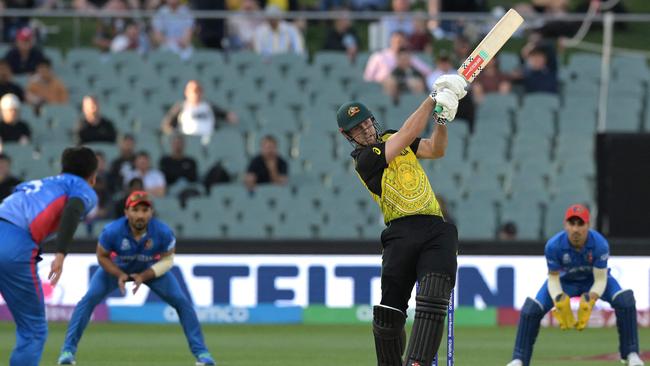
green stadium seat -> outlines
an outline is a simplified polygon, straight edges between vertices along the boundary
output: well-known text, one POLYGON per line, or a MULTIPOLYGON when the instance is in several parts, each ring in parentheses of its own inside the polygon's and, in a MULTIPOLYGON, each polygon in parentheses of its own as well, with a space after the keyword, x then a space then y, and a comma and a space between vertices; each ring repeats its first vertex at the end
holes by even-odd
POLYGON ((483 134, 474 134, 470 139, 467 155, 467 159, 473 162, 482 160, 487 156, 495 156, 496 159, 504 159, 506 152, 507 140, 503 137, 495 136, 491 136, 483 134))
POLYGON ((574 78, 585 78, 598 79, 600 75, 601 65, 601 56, 596 54, 586 53, 574 53, 569 60, 569 62, 566 68, 574 78))
POLYGON ((64 64, 64 60, 60 48, 54 47, 44 47, 43 51, 45 55, 51 62, 53 67, 55 67, 55 68, 64 64))
POLYGON ((98 49, 94 48, 73 48, 68 51, 65 59, 66 63, 76 69, 84 68, 89 65, 94 65, 99 64, 103 62, 101 55, 98 49))
POLYGON ((636 132, 640 131, 641 121, 642 105, 638 99, 617 98, 613 97, 608 100, 606 124, 606 131, 631 132, 636 132))
POLYGON ((477 115, 491 115, 495 114, 500 115, 506 114, 514 110, 518 107, 518 102, 517 97, 514 93, 508 94, 490 93, 485 95, 485 97, 481 103, 478 107, 478 111, 477 115))
POLYGON ((205 49, 196 49, 190 60, 190 64, 194 66, 197 71, 202 74, 206 71, 210 69, 215 69, 220 68, 225 66, 225 61, 224 54, 220 51, 205 49))
POLYGON ((567 135, 571 136, 592 135, 596 132, 596 110, 585 106, 585 104, 566 104, 558 113, 559 120, 558 123, 559 136, 561 137, 567 135))
POLYGON ((612 58, 612 67, 614 74, 617 79, 636 80, 637 82, 640 80, 647 80, 650 76, 647 64, 647 59, 645 56, 637 55, 617 55, 612 58))
POLYGON ((508 222, 514 222, 517 227, 517 240, 540 240, 542 231, 541 229, 542 221, 542 216, 539 204, 523 201, 507 201, 502 204, 501 211, 501 224, 508 222))
POLYGON ((253 68, 259 66, 263 64, 263 60, 261 56, 256 53, 252 51, 237 51, 239 52, 229 53, 228 56, 228 64, 238 70, 241 70, 249 68, 253 68))
POLYGON ((238 174, 244 172, 247 164, 246 157, 246 147, 241 132, 235 128, 229 127, 225 127, 216 131, 207 147, 206 145, 208 160, 212 165, 218 161, 222 163, 228 172, 238 174))
POLYGON ((542 136, 549 138, 555 135, 555 127, 554 116, 552 112, 539 109, 535 109, 531 110, 527 109, 521 109, 516 115, 517 135, 532 137, 538 136, 542 136))
POLYGON ((492 203, 483 199, 478 199, 459 202, 455 211, 452 215, 456 220, 456 224, 458 228, 459 238, 462 240, 486 240, 495 238, 496 228, 496 217, 494 208, 492 203))
POLYGON ((558 109, 560 104, 559 98, 556 94, 548 93, 527 93, 523 98, 522 104, 522 108, 526 110, 537 110, 539 109, 547 111, 554 111, 558 109))
POLYGON ((92 149, 96 152, 101 152, 104 154, 106 162, 109 163, 116 159, 120 155, 119 148, 116 143, 95 142, 93 143, 88 143, 84 145, 92 149))
POLYGON ((515 53, 511 52, 501 52, 498 54, 499 68, 502 72, 510 72, 520 67, 521 63, 519 55, 515 53))

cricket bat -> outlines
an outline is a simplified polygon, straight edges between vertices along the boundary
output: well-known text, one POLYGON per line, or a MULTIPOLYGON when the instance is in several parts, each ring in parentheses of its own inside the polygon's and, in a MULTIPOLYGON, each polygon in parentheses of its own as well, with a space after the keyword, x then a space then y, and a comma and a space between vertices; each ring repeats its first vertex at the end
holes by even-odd
MULTIPOLYGON (((461 76, 470 84, 480 73, 483 69, 492 59, 519 27, 523 23, 523 19, 519 13, 511 8, 497 23, 489 32, 458 69, 457 72, 461 76)), ((442 111, 442 107, 436 106, 435 111, 438 113, 442 111)))

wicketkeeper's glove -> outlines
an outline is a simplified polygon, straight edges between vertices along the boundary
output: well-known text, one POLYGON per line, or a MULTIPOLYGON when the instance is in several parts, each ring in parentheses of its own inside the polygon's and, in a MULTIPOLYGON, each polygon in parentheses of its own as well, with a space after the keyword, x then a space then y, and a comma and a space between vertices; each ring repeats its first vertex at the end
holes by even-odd
POLYGON ((565 293, 561 293, 563 294, 558 295, 554 301, 555 308, 552 310, 552 314, 558 322, 560 326, 560 329, 565 330, 574 328, 576 323, 573 313, 570 306, 570 298, 565 293))
POLYGON ((597 299, 590 297, 588 293, 586 293, 581 296, 579 309, 578 312, 578 320, 576 325, 576 329, 580 331, 584 329, 587 325, 594 305, 597 299))

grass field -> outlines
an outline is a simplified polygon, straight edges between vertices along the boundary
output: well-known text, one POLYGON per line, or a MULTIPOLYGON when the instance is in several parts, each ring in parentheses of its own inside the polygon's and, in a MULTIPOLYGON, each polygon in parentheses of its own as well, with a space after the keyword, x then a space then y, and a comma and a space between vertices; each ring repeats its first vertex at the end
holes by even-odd
MULTIPOLYGON (((239 325, 217 326, 204 326, 207 343, 220 366, 299 366, 375 365, 374 350, 369 326, 300 325, 290 326, 257 326, 239 325)), ((91 324, 83 338, 77 357, 77 365, 84 366, 132 365, 145 366, 172 366, 193 365, 194 361, 189 352, 180 327, 176 325, 163 325, 91 324)), ((537 345, 534 360, 536 365, 551 366, 587 365, 591 366, 620 365, 616 360, 605 361, 583 360, 573 359, 615 353, 617 348, 617 337, 615 328, 603 329, 588 329, 583 332, 562 332, 556 329, 542 329, 537 345)), ((504 366, 510 359, 516 328, 479 328, 459 327, 456 331, 456 366, 504 366)), ((41 365, 55 365, 65 330, 65 324, 51 324, 49 337, 41 365)), ((14 341, 13 324, 0 321, 0 365, 6 365, 9 353, 14 341)), ((650 329, 640 329, 641 347, 650 336, 650 329)), ((441 350, 445 350, 444 341, 441 350)))

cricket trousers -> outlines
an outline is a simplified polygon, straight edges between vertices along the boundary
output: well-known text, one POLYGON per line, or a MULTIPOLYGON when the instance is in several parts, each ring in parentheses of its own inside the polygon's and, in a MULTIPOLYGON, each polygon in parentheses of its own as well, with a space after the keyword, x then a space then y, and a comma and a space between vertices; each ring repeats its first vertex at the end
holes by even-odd
MULTIPOLYGON (((191 302, 182 291, 178 281, 169 271, 162 276, 143 283, 176 310, 191 351, 195 356, 208 351, 206 347, 198 319, 191 302)), ((78 344, 96 306, 100 303, 113 291, 118 288, 117 279, 100 268, 91 277, 88 291, 75 308, 70 321, 62 350, 76 353, 78 344)))
POLYGON ((38 246, 32 239, 28 232, 4 220, 0 220, 0 273, 0 293, 4 299, 14 319, 16 326, 16 343, 9 360, 9 366, 35 366, 39 364, 47 336, 47 326, 42 286, 38 276, 37 263, 40 259, 38 246))
POLYGON ((428 273, 441 273, 449 276, 455 285, 457 266, 458 236, 456 225, 445 222, 441 216, 422 215, 404 217, 391 221, 386 229, 382 232, 381 239, 383 249, 382 260, 381 287, 382 293, 381 304, 402 310, 405 314, 414 284, 428 273))

